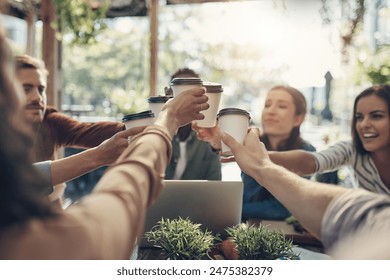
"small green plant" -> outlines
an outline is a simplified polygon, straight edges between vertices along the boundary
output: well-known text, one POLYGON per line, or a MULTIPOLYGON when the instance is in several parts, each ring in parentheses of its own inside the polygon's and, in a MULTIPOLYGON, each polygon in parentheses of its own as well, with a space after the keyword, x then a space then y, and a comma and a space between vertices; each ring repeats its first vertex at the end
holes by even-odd
POLYGON ((291 259, 298 259, 298 257, 292 250, 293 246, 292 241, 287 239, 282 232, 269 229, 262 225, 256 226, 247 224, 242 224, 232 227, 228 227, 226 230, 231 241, 236 244, 236 248, 238 251, 239 259, 244 260, 272 260, 280 258, 291 259))
POLYGON ((156 246, 161 247, 167 259, 178 260, 195 260, 204 258, 206 256, 207 252, 213 245, 216 237, 208 230, 202 231, 199 224, 194 223, 187 218, 185 219, 179 218, 173 220, 167 219, 163 219, 156 224, 151 230, 145 233, 145 236, 149 242, 153 242, 156 246))

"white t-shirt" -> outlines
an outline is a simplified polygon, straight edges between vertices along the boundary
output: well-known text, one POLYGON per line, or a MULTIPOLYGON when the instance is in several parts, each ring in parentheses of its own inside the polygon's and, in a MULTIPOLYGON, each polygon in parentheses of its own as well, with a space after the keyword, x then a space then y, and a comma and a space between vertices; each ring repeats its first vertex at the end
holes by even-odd
POLYGON ((186 167, 187 159, 187 153, 186 146, 187 142, 185 141, 181 141, 179 142, 180 152, 180 156, 178 159, 175 172, 173 176, 173 179, 177 180, 181 179, 181 177, 186 167))

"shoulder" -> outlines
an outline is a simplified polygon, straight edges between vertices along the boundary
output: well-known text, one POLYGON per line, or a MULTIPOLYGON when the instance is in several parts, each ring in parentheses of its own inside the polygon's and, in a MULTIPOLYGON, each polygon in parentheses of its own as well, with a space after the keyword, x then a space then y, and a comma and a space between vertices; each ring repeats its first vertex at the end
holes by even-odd
POLYGON ((55 119, 59 119, 74 120, 74 119, 67 115, 63 113, 58 111, 59 110, 55 108, 50 106, 51 107, 47 107, 45 114, 45 119, 50 121, 55 119))
POLYGON ((45 117, 52 115, 54 113, 58 113, 58 110, 55 108, 51 106, 47 106, 45 113, 45 117))

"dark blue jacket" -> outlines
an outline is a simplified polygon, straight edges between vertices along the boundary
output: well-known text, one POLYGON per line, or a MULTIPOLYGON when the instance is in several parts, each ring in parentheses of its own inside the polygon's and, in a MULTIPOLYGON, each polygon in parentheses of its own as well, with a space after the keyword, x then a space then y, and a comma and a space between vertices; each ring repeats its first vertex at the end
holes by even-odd
MULTIPOLYGON (((283 220, 292 214, 267 190, 256 182, 253 178, 246 174, 242 172, 241 177, 244 185, 243 200, 242 217, 243 221, 252 218, 268 220, 283 220)), ((315 147, 307 142, 303 141, 300 148, 307 151, 315 151, 315 147)))

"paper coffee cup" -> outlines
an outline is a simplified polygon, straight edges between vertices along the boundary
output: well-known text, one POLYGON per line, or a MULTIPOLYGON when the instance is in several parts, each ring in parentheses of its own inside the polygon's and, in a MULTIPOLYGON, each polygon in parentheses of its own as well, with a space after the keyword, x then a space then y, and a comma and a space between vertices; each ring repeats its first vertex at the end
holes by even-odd
MULTIPOLYGON (((243 144, 246 135, 248 131, 249 123, 250 119, 250 115, 247 111, 237 108, 225 108, 220 110, 217 116, 221 132, 227 133, 233 137, 239 143, 243 144)), ((231 156, 232 154, 229 147, 222 142, 222 146, 221 153, 222 156, 231 156)))
POLYGON ((135 127, 142 126, 146 126, 154 124, 155 117, 152 111, 150 110, 149 110, 141 112, 127 115, 122 118, 122 121, 125 125, 126 129, 129 129, 135 127))
POLYGON ((197 120, 197 125, 201 127, 212 127, 216 126, 216 119, 223 90, 223 88, 221 84, 209 82, 204 82, 203 85, 206 89, 206 91, 205 95, 208 96, 208 103, 210 107, 206 110, 200 112, 206 117, 202 120, 197 120))
POLYGON ((198 87, 202 87, 202 80, 199 78, 194 78, 188 77, 190 78, 174 78, 170 83, 170 89, 171 87, 173 93, 173 97, 175 97, 180 94, 184 91, 194 88, 198 87))
POLYGON ((170 96, 152 96, 148 98, 149 108, 153 113, 155 116, 156 119, 165 103, 171 98, 173 98, 170 96))

